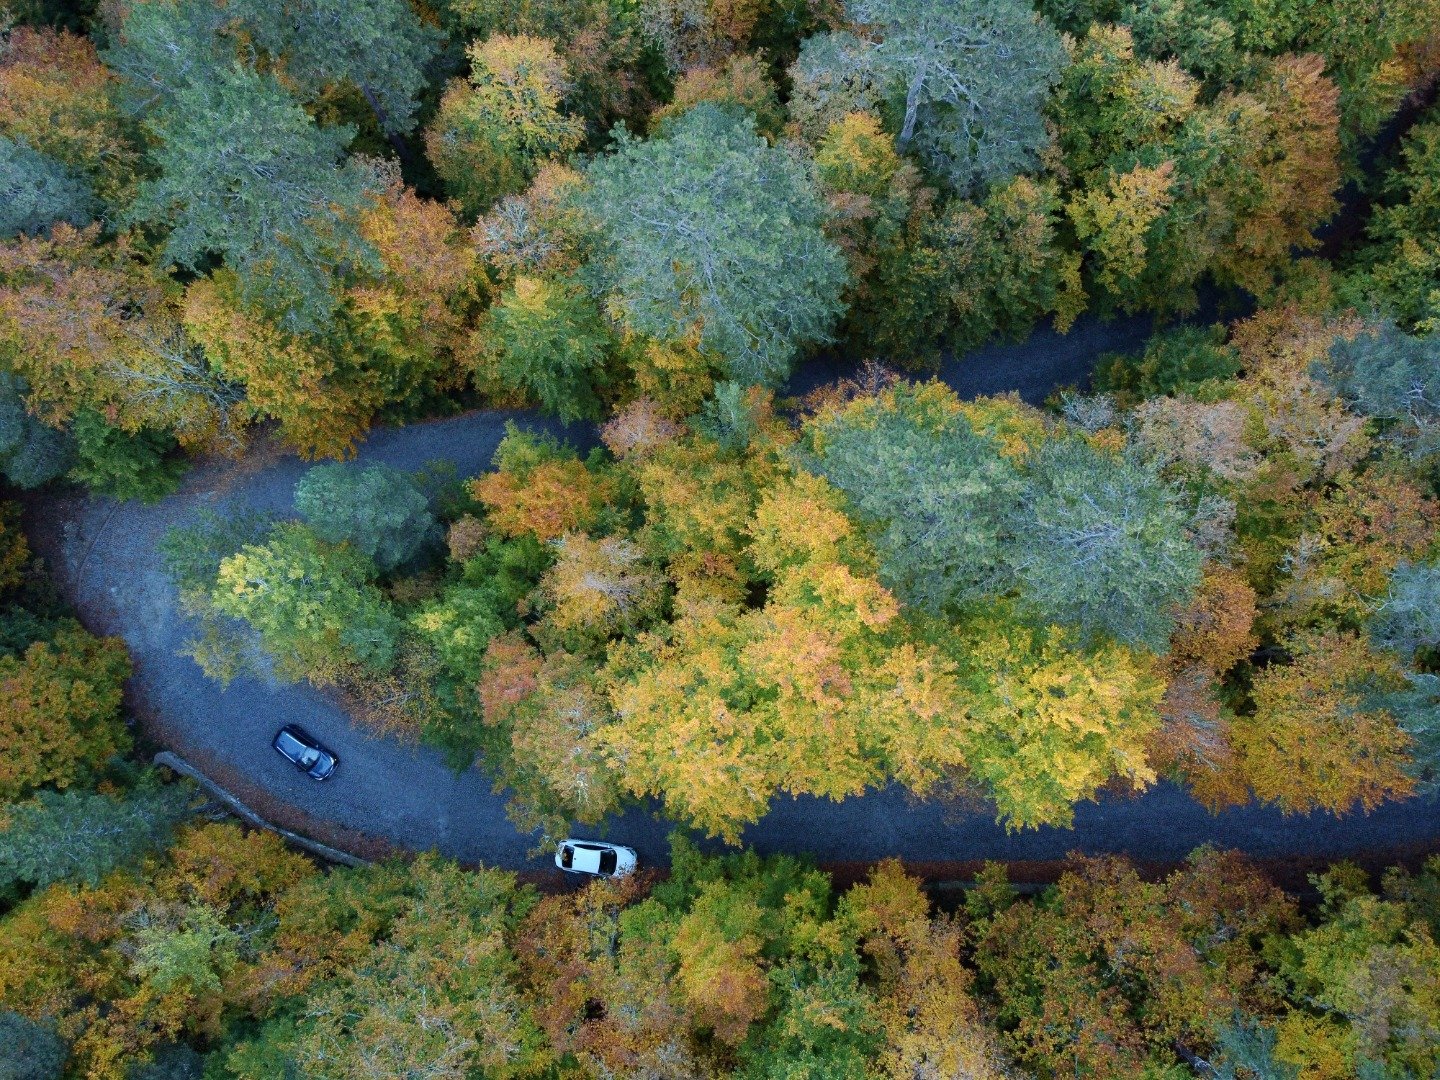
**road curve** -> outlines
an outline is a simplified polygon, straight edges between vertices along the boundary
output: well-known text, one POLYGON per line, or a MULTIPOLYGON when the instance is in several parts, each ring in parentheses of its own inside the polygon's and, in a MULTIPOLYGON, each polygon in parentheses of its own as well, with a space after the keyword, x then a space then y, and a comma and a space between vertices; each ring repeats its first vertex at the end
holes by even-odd
MULTIPOLYGON (((26 524, 64 591, 91 630, 123 636, 136 664, 128 695, 145 735, 190 759, 272 820, 357 853, 434 849, 465 861, 523 869, 542 867, 533 836, 518 833, 504 814, 504 799, 475 768, 457 776, 434 751, 356 728, 332 698, 310 687, 241 677, 224 690, 178 652, 194 627, 179 610, 156 548, 167 529, 206 508, 245 507, 288 513, 294 485, 308 464, 272 453, 229 464, 200 464, 178 493, 154 507, 70 494, 30 500, 26 524), (337 751, 344 764, 333 780, 318 784, 299 775, 268 748, 276 727, 298 721, 337 751)), ((1253 805, 1212 815, 1173 785, 1161 784, 1139 798, 1103 798, 1077 806, 1074 829, 1046 828, 1009 835, 986 814, 918 801, 893 787, 840 803, 778 795, 769 814, 743 837, 761 852, 809 852, 822 862, 869 861, 890 855, 918 861, 1052 860, 1073 852, 1127 854, 1142 861, 1174 862, 1202 843, 1245 850, 1259 857, 1336 857, 1371 852, 1440 848, 1440 803, 1433 798, 1388 804, 1370 814, 1289 816, 1253 805)), ((940 376, 964 396, 1016 390, 1029 401, 1040 401, 1056 386, 1082 384, 1100 352, 1137 346, 1150 330, 1147 320, 1104 322, 1086 319, 1065 338, 1043 329, 1022 344, 995 345, 946 363, 940 376)), ((595 439, 591 428, 570 429, 524 413, 476 412, 449 419, 375 431, 361 449, 358 460, 412 470, 438 460, 452 461, 462 476, 484 471, 508 421, 557 432, 584 446, 595 439)), ((669 824, 639 807, 584 832, 633 844, 650 865, 665 862, 669 824)), ((798 371, 790 389, 801 393, 845 372, 817 360, 798 371)))

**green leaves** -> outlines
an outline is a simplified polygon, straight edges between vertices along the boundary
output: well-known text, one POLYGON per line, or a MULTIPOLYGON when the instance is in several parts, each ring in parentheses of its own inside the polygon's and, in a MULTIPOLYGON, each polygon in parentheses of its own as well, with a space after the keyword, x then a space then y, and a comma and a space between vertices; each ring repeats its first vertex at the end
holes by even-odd
POLYGON ((257 0, 233 0, 225 5, 226 12, 243 21, 255 44, 281 61, 286 80, 313 101, 329 83, 350 82, 362 91, 386 133, 408 133, 415 125, 419 97, 425 87, 426 69, 444 37, 435 29, 421 23, 414 9, 403 0, 257 0))
POLYGON ((1040 618, 1076 627, 1087 641, 1102 637, 1163 652, 1176 610, 1192 596, 1200 582, 1200 553, 1184 533, 1188 518, 1174 494, 1150 469, 1095 450, 1087 441, 1063 437, 1045 443, 1028 461, 1029 481, 1012 520, 1013 541, 1007 554, 1011 574, 1019 587, 1023 604, 1040 618))
POLYGON ((848 276, 842 254, 820 229, 824 209, 807 169, 795 155, 758 137, 750 114, 703 102, 667 126, 664 137, 641 142, 618 130, 616 152, 595 161, 586 172, 591 187, 581 196, 583 206, 601 224, 601 253, 590 269, 610 295, 606 304, 629 330, 665 342, 697 339, 700 348, 725 360, 731 378, 744 384, 779 385, 803 346, 827 340, 842 309, 841 294, 848 276))
POLYGON ((0 238, 8 238, 20 233, 33 235, 42 232, 58 220, 77 226, 85 225, 94 215, 96 202, 86 183, 56 160, 33 149, 24 142, 0 134, 0 238))
POLYGON ((257 631, 281 672, 323 684, 349 664, 377 671, 386 671, 392 664, 401 624, 383 595, 371 584, 375 565, 348 545, 327 545, 309 527, 296 523, 281 523, 263 544, 247 545, 221 562, 211 601, 220 613, 244 619, 257 631))
POLYGON ((996 570, 1001 562, 1002 530, 1020 489, 1020 476, 992 442, 976 434, 967 420, 945 402, 950 394, 935 387, 902 384, 884 395, 860 401, 839 415, 810 425, 804 464, 845 492, 858 516, 875 524, 872 536, 881 560, 881 580, 907 602, 933 612, 997 592, 996 570))
POLYGON ((438 528, 427 499, 410 478, 389 466, 375 465, 362 468, 348 464, 327 464, 313 467, 302 477, 295 490, 296 509, 319 538, 331 544, 347 543, 357 552, 372 560, 380 573, 389 573, 412 559, 438 540, 438 528))
POLYGON ((567 422, 600 417, 603 407, 596 389, 608 382, 605 365, 616 343, 593 299, 573 280, 554 281, 520 276, 503 295, 480 332, 483 348, 500 381, 538 400, 544 410, 567 422))
POLYGON ((41 790, 30 802, 7 805, 0 833, 0 891, 20 881, 42 889, 58 881, 82 882, 94 887, 115 868, 137 863, 144 855, 167 844, 173 828, 189 814, 193 791, 182 785, 146 785, 122 796, 71 790, 60 792, 41 790))
POLYGON ((356 229, 353 216, 373 180, 361 165, 342 158, 354 130, 344 127, 320 128, 271 76, 233 66, 183 86, 149 122, 160 143, 153 156, 161 176, 142 184, 129 219, 170 226, 164 256, 186 267, 199 268, 212 255, 220 254, 239 277, 245 298, 275 312, 287 330, 314 329, 323 323, 335 306, 336 280, 357 267, 374 265, 375 254, 356 229))
POLYGON ((1026 4, 1008 0, 856 0, 846 6, 851 20, 876 29, 879 43, 834 53, 837 60, 856 64, 888 96, 901 149, 913 149, 928 168, 956 189, 964 193, 1035 167, 1038 152, 1049 143, 1041 110, 1067 61, 1059 35, 1026 4))

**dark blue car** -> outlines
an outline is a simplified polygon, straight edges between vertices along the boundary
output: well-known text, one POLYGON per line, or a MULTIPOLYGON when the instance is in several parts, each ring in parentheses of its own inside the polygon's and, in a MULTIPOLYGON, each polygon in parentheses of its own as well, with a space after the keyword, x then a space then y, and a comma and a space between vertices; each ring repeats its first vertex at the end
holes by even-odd
POLYGON ((333 774, 338 764, 338 758, 297 725, 287 725, 278 731, 272 743, 275 750, 312 779, 325 780, 333 774))

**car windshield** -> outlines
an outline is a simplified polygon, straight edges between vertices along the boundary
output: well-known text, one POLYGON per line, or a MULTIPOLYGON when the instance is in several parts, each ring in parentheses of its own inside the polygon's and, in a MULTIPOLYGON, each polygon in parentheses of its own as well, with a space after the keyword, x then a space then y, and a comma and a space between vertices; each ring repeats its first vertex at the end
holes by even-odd
POLYGON ((573 865, 574 855, 574 849, 567 845, 562 848, 561 853, 561 866, 567 869, 573 865))
POLYGON ((613 874, 617 865, 617 853, 611 849, 600 852, 599 865, 600 872, 604 874, 613 874))
POLYGON ((320 754, 318 750, 312 749, 307 749, 300 755, 299 762, 300 765, 307 768, 313 767, 320 759, 320 754))

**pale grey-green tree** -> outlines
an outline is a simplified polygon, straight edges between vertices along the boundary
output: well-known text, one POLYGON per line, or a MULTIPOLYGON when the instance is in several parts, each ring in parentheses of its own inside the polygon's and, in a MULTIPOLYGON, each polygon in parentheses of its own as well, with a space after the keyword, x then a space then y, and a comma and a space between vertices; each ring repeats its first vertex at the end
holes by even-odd
POLYGON ((827 341, 840 314, 847 272, 844 256, 821 229, 825 209, 804 159, 786 146, 772 146, 756 133, 752 114, 707 103, 694 107, 666 126, 662 136, 644 142, 620 131, 615 151, 589 166, 582 205, 601 224, 600 253, 591 268, 611 307, 632 331, 666 342, 698 335, 700 347, 725 361, 730 377, 744 384, 779 384, 804 345, 827 341))

